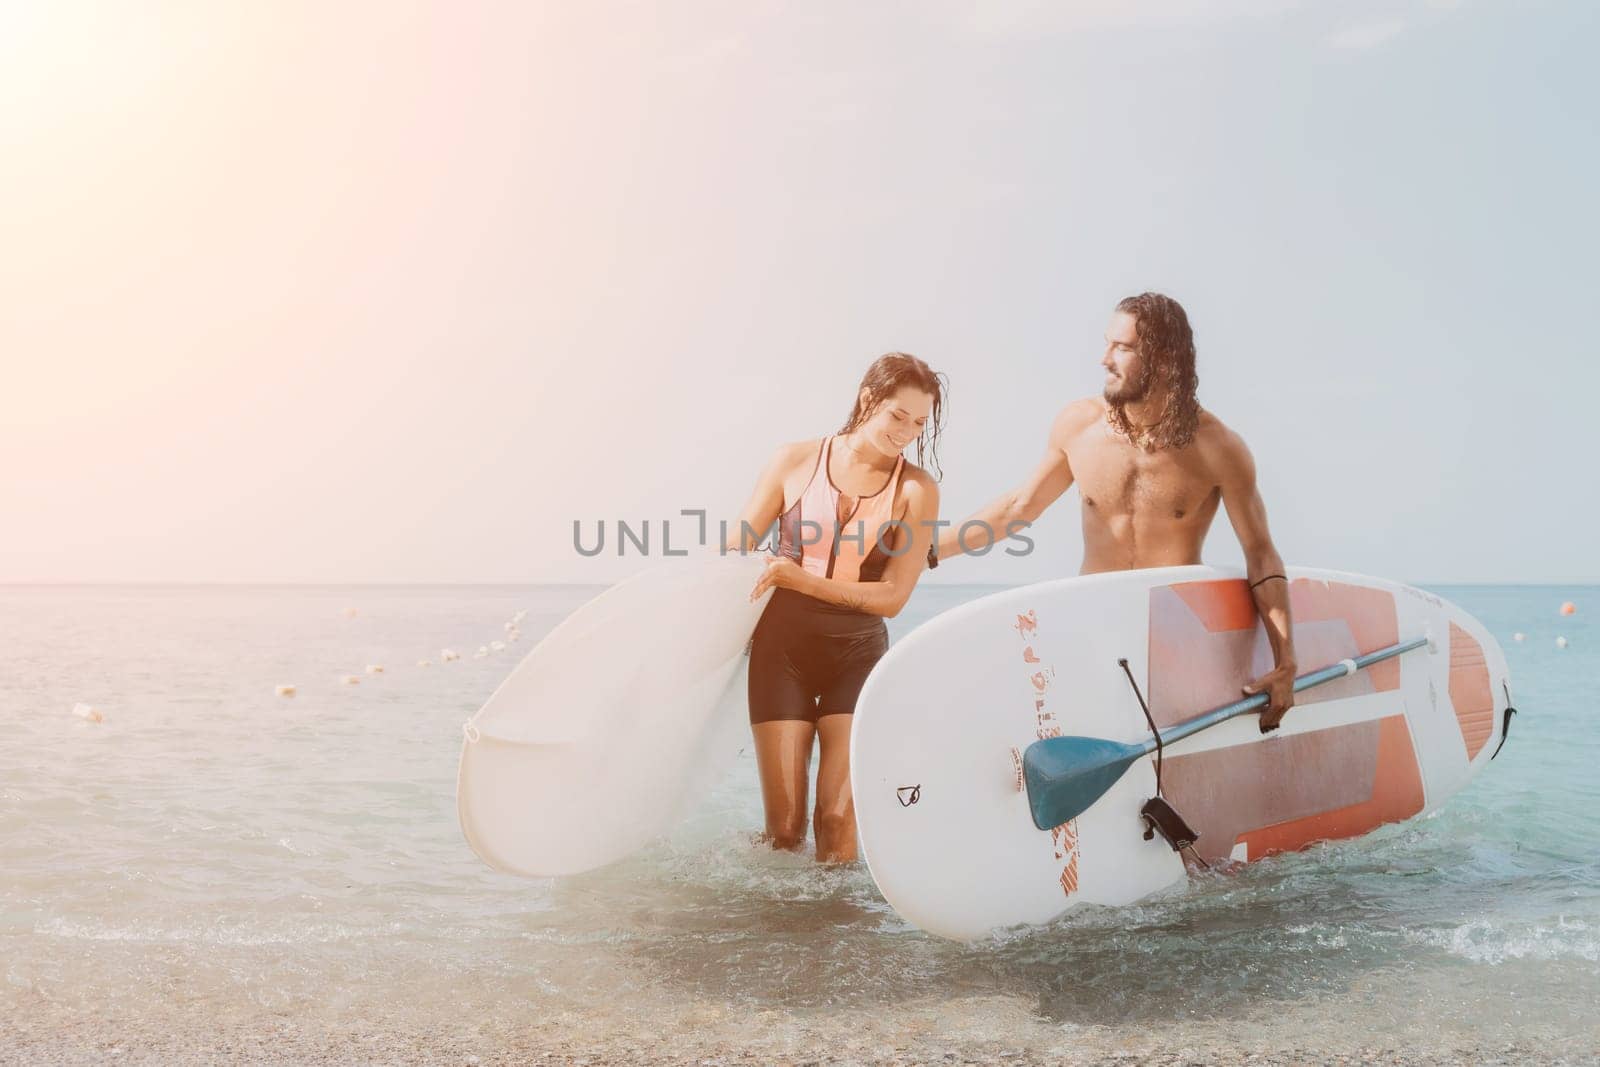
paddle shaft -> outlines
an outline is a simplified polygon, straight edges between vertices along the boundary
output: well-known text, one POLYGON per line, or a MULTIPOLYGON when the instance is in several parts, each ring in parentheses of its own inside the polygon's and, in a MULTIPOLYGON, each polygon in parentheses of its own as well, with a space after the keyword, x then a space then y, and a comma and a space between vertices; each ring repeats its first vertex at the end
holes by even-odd
MULTIPOLYGON (((1297 693, 1355 673, 1372 665, 1395 657, 1428 644, 1429 638, 1423 636, 1389 646, 1298 677, 1292 689, 1297 693)), ((1269 700, 1268 694, 1263 692, 1202 714, 1162 731, 1161 744, 1169 745, 1232 718, 1265 707, 1269 700)), ((1155 750, 1158 744, 1153 736, 1142 742, 1143 753, 1147 754, 1155 750)))

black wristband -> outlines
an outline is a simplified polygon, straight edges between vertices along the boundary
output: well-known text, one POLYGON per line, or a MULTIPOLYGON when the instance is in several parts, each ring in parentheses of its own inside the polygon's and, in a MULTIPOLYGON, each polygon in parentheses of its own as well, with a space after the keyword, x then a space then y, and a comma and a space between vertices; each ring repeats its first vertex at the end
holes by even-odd
POLYGON ((1264 577, 1251 584, 1249 588, 1253 591, 1258 586, 1270 580, 1279 579, 1287 581, 1286 575, 1281 574, 1273 574, 1264 577))

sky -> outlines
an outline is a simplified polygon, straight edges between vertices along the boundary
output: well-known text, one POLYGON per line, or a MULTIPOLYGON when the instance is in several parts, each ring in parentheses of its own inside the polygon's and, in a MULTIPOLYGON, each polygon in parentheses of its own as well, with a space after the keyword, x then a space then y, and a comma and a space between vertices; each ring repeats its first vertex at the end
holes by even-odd
MULTIPOLYGON (((1119 297, 1153 288, 1182 300, 1196 329, 1202 401, 1253 448, 1273 534, 1286 561, 1417 582, 1600 582, 1595 296, 1600 184, 1600 6, 1584 0, 1187 0, 961 3, 97 4, 0 2, 0 582, 612 582, 650 561, 575 552, 573 525, 660 523, 694 507, 733 517, 778 444, 837 430, 873 357, 911 351, 950 376, 941 513, 957 519, 1019 482, 1038 460, 1054 413, 1100 389, 1101 334, 1119 297)), ((1082 548, 1075 489, 1040 520, 1032 554, 953 560, 925 580, 1018 583, 1077 573, 1082 548)), ((1205 559, 1237 564, 1239 547, 1220 513, 1205 559)))

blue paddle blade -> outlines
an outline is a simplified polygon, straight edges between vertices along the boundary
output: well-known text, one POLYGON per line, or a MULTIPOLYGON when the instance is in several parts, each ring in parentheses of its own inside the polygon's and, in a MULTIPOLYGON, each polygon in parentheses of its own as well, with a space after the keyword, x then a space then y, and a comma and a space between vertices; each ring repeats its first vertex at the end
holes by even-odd
POLYGON ((1038 829, 1047 830, 1073 819, 1091 807, 1145 752, 1142 747, 1099 738, 1075 736, 1046 738, 1029 745, 1023 756, 1024 777, 1033 820, 1038 829))

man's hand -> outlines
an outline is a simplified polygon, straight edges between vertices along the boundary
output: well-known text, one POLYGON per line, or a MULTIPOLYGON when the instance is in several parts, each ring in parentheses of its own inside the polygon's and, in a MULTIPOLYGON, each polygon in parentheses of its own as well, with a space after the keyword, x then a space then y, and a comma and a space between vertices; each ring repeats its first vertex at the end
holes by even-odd
POLYGON ((1285 713, 1294 706, 1294 688, 1296 664, 1291 663, 1280 666, 1243 687, 1243 693, 1248 697, 1265 691, 1268 696, 1268 705, 1260 714, 1260 729, 1263 734, 1277 729, 1285 713))

